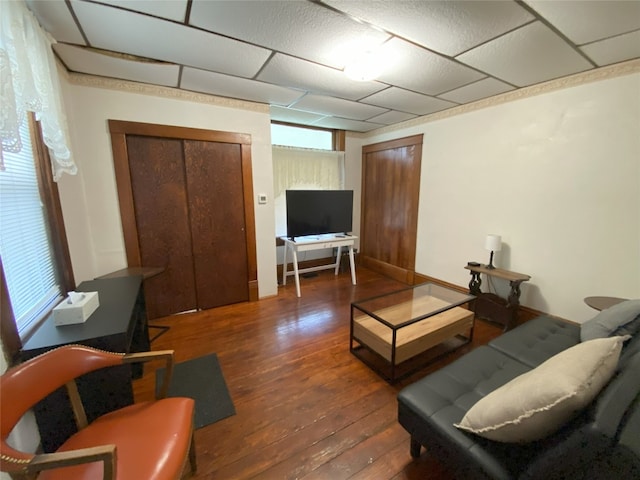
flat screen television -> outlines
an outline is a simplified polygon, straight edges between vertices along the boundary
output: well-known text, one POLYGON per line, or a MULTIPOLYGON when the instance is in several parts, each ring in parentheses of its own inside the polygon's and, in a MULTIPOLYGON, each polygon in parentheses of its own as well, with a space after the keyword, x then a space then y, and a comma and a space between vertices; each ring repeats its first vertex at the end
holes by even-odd
POLYGON ((353 203, 353 190, 286 190, 287 236, 292 239, 303 236, 336 233, 347 233, 352 231, 353 203))

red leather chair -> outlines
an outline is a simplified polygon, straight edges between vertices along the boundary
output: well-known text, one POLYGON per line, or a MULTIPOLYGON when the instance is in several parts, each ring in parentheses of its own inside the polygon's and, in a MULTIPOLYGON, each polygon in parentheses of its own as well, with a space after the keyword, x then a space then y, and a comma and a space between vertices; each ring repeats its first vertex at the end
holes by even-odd
POLYGON ((117 480, 179 480, 189 458, 193 473, 196 469, 193 427, 194 400, 189 398, 165 398, 173 369, 173 354, 172 350, 127 354, 110 353, 75 344, 53 350, 7 370, 0 378, 0 465, 2 471, 10 473, 13 478, 52 480, 100 479, 117 480), (88 372, 125 363, 143 362, 163 358, 166 362, 164 382, 156 401, 140 402, 106 414, 88 424, 82 403, 74 379, 88 372), (23 415, 38 402, 63 385, 67 387, 78 429, 56 452, 48 454, 34 454, 17 451, 7 444, 7 437, 23 415))

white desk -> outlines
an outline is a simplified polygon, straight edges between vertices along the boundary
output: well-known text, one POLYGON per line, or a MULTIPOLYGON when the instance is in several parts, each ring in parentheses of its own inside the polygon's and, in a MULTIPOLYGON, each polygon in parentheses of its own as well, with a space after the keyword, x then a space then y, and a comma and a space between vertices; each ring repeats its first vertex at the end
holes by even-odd
POLYGON ((349 235, 320 235, 314 236, 298 237, 293 241, 287 237, 281 237, 284 243, 284 256, 282 284, 286 286, 286 276, 295 275, 296 291, 297 296, 301 297, 300 288, 299 274, 309 272, 334 268, 337 276, 340 264, 341 254, 341 247, 348 247, 352 284, 356 286, 356 279, 353 249, 354 243, 357 237, 349 235), (324 249, 337 248, 336 262, 331 264, 322 265, 301 269, 298 268, 298 262, 297 253, 305 251, 324 249), (287 259, 289 249, 292 253, 293 264, 294 272, 287 272, 287 259))

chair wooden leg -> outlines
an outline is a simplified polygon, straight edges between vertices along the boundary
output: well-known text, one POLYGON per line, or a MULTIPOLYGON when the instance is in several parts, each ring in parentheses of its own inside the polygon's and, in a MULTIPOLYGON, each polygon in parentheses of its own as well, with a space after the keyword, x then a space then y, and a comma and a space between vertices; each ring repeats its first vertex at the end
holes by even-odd
POLYGON ((412 458, 419 458, 420 456, 421 447, 422 447, 420 443, 412 437, 411 436, 410 445, 410 454, 412 458))
POLYGON ((196 433, 192 432, 190 449, 189 450, 189 460, 192 472, 194 475, 197 470, 196 452, 195 445, 195 434, 196 433))

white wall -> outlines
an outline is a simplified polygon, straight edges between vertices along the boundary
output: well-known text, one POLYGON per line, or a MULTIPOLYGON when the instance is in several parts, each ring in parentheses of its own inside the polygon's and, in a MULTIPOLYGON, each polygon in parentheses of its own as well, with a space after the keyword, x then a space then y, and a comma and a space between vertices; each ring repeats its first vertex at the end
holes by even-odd
MULTIPOLYGON (((632 298, 640 298, 640 74, 636 73, 546 93, 447 118, 353 140, 354 144, 364 145, 424 133, 416 265, 417 272, 462 286, 468 285, 469 275, 463 268, 470 259, 487 263, 489 254, 483 247, 486 233, 502 234, 504 244, 495 261, 497 266, 531 275, 531 281, 523 284, 521 302, 535 309, 575 321, 585 321, 596 313, 582 302, 585 296, 604 295, 632 298)), ((500 292, 508 290, 506 285, 495 284, 500 292)))
MULTIPOLYGON (((40 443, 40 439, 37 427, 35 416, 32 411, 28 411, 21 419, 16 426, 7 439, 7 443, 17 450, 31 453, 35 453, 40 443)), ((7 363, 4 350, 4 345, 0 341, 0 374, 3 374, 7 369, 7 363)), ((0 471, 0 480, 10 480, 9 474, 0 471)))
MULTIPOLYGON (((353 135, 347 133, 345 144, 345 188, 349 190, 354 190, 353 221, 353 235, 360 236, 361 210, 361 184, 362 162, 362 141, 353 135)), ((359 239, 356 240, 354 248, 359 248, 359 239)))
POLYGON ((270 121, 268 110, 231 108, 214 104, 73 84, 62 78, 65 104, 69 119, 72 145, 79 172, 77 176, 64 175, 59 184, 61 201, 76 283, 126 267, 126 258, 113 164, 113 159, 107 120, 111 119, 188 127, 250 134, 252 159, 259 295, 263 297, 277 294, 275 248, 274 242, 275 232, 272 201, 260 206, 257 201, 258 193, 265 193, 269 199, 273 199, 270 121))
MULTIPOLYGON (((463 267, 468 260, 487 261, 488 253, 482 247, 487 232, 503 235, 504 250, 496 254, 496 265, 533 276, 531 281, 523 284, 522 303, 536 309, 581 322, 595 314, 581 300, 588 295, 607 295, 637 298, 640 288, 640 74, 636 73, 532 96, 435 121, 409 122, 404 129, 385 129, 368 135, 346 135, 346 187, 355 189, 354 234, 360 233, 361 146, 420 133, 424 134, 416 271, 462 286, 470 279, 463 267)), ((59 187, 76 280, 80 282, 126 266, 107 118, 248 133, 252 135, 254 194, 264 193, 273 198, 269 113, 73 84, 63 81, 74 150, 81 173, 76 177, 64 176, 59 187)), ((259 290, 260 297, 277 294, 275 235, 272 204, 258 205, 255 199, 259 290)), ((496 287, 503 292, 507 286, 497 283, 496 287)))

